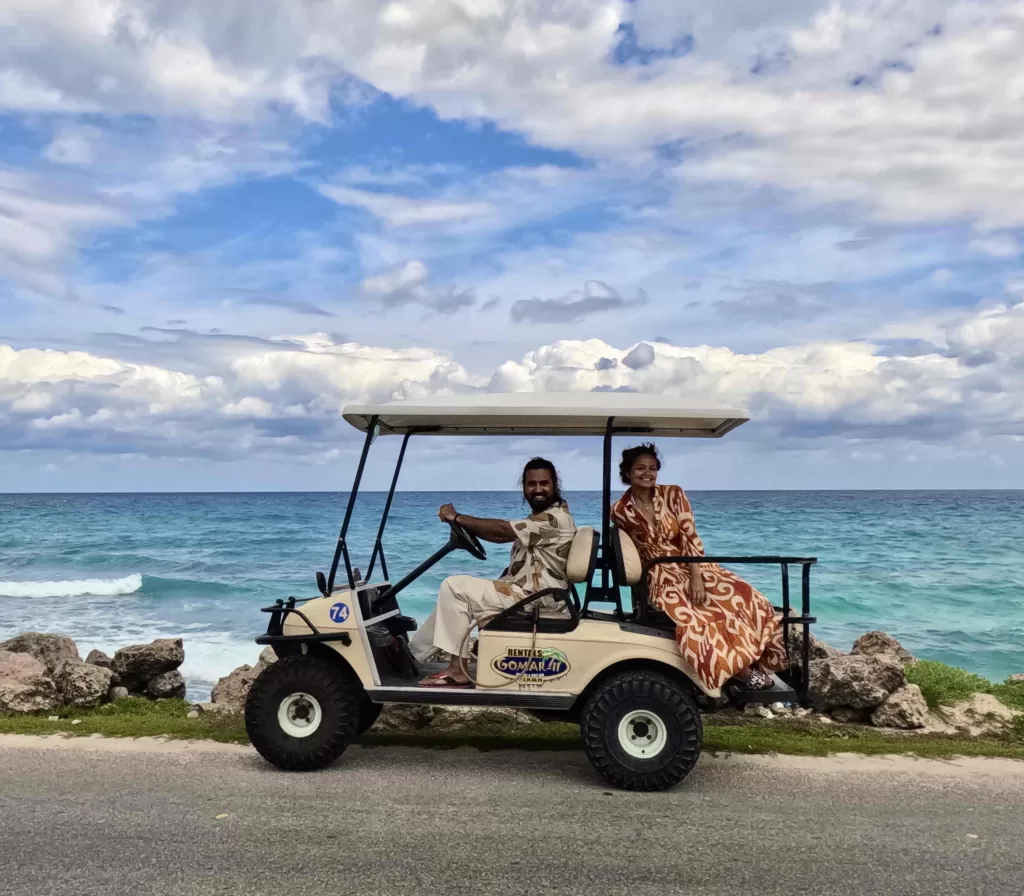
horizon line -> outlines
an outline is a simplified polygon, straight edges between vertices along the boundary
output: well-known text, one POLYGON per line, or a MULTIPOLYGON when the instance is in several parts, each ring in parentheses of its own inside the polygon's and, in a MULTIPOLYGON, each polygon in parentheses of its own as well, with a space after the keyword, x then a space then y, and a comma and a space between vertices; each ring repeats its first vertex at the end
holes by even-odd
MULTIPOLYGON (((350 493, 351 489, 294 489, 272 490, 262 489, 240 490, 164 490, 99 491, 29 491, 21 492, 0 490, 0 496, 58 496, 79 495, 88 496, 111 495, 121 496, 128 495, 291 495, 313 494, 345 495, 350 493)), ((925 493, 988 493, 1024 492, 1022 487, 949 488, 933 487, 900 488, 689 488, 684 490, 688 493, 725 492, 746 493, 887 493, 892 494, 925 493)), ((457 488, 453 489, 396 489, 397 494, 519 494, 519 489, 488 489, 457 488)), ((603 494, 603 489, 566 489, 565 494, 603 494)), ((359 494, 388 494, 387 488, 360 488, 359 494)))

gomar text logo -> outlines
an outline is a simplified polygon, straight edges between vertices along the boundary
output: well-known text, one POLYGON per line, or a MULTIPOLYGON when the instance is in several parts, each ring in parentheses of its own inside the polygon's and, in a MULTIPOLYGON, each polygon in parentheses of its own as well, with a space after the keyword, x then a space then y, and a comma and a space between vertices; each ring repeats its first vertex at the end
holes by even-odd
POLYGON ((564 652, 554 648, 532 648, 508 647, 505 652, 494 659, 491 665, 496 672, 506 678, 515 679, 522 676, 522 681, 538 685, 564 677, 570 670, 570 665, 564 652))

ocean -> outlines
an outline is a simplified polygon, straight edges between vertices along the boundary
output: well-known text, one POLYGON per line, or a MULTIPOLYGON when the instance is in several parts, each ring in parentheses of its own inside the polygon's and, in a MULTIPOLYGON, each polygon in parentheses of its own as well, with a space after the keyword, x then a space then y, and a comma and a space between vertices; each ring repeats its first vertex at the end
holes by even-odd
MULTIPOLYGON (((315 596, 315 572, 329 569, 347 497, 344 493, 0 494, 0 641, 26 630, 64 633, 74 638, 84 656, 92 647, 107 651, 161 637, 183 637, 186 657, 183 669, 191 699, 206 699, 214 682, 240 664, 255 662, 260 651, 253 639, 265 629, 268 617, 259 610, 278 598, 315 596)), ((782 554, 818 557, 811 576, 815 633, 844 650, 863 632, 879 628, 900 639, 916 656, 961 666, 995 681, 1024 670, 1024 492, 792 492, 688 491, 708 555, 782 554)), ((449 530, 437 518, 437 508, 446 500, 472 515, 515 518, 528 512, 516 493, 397 493, 384 543, 391 577, 395 581, 445 543, 449 530)), ((460 551, 448 556, 401 596, 404 611, 422 621, 431 610, 441 578, 452 573, 497 576, 505 565, 507 546, 489 545, 487 562, 460 551)), ((349 540, 354 564, 365 572, 385 494, 361 493, 349 540)), ((600 524, 600 493, 570 493, 566 496, 578 524, 600 524)), ((778 567, 732 567, 779 603, 780 579, 778 567)))

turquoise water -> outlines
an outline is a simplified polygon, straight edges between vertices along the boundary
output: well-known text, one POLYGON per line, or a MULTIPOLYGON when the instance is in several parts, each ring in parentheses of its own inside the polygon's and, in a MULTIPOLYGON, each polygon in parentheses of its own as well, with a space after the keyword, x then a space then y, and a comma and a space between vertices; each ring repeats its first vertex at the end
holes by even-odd
MULTIPOLYGON (((26 630, 63 632, 75 638, 83 653, 95 647, 110 652, 124 645, 169 636, 184 637, 190 697, 203 697, 217 678, 259 655, 252 638, 266 627, 267 616, 258 610, 279 597, 315 595, 315 571, 328 570, 347 496, 335 493, 250 493, 246 494, 0 495, 0 640, 26 630)), ((878 627, 898 637, 918 656, 959 665, 997 681, 1024 669, 1024 492, 688 492, 708 554, 784 554, 817 556, 811 575, 817 634, 845 649, 864 631, 878 627)), ((447 499, 473 515, 514 518, 527 512, 518 495, 505 493, 398 493, 384 542, 393 581, 443 545, 449 530, 436 518, 437 507, 447 499)), ((402 595, 403 610, 420 620, 430 612, 441 578, 457 572, 494 576, 503 568, 508 548, 489 546, 489 559, 483 563, 461 551, 449 556, 402 595)), ((365 571, 384 495, 362 494, 350 537, 354 564, 365 571)), ((568 494, 577 524, 599 524, 600 494, 568 494)), ((746 567, 744 575, 773 599, 779 601, 779 568, 746 567)))

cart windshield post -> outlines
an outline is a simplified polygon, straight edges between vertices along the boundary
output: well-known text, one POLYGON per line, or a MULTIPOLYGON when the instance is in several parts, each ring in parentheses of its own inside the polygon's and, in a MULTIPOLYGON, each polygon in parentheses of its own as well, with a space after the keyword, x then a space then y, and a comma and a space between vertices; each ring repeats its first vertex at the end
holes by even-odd
POLYGON ((346 540, 347 535, 370 447, 379 432, 379 418, 374 416, 367 427, 365 439, 347 504, 346 510, 334 555, 327 583, 327 594, 333 593, 336 575, 340 560, 344 559, 350 589, 355 587, 355 579, 346 540))

